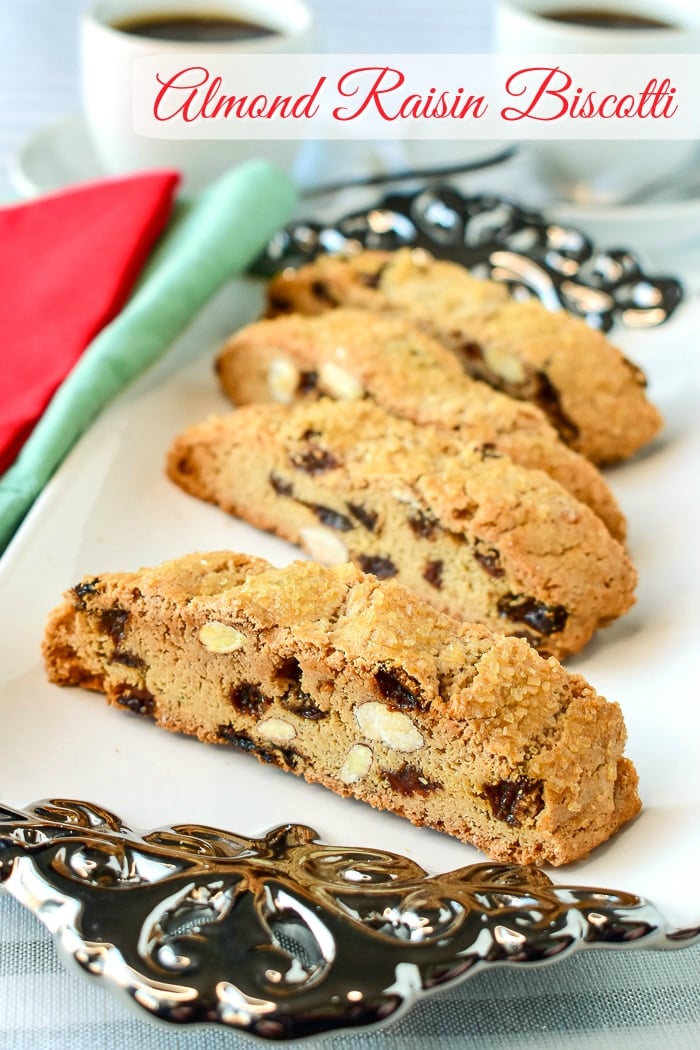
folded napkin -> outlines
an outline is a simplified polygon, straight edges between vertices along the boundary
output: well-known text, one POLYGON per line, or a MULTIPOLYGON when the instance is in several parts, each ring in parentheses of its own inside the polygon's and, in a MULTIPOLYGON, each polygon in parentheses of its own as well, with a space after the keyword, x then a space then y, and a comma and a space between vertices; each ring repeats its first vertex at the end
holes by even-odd
POLYGON ((154 243, 170 217, 179 176, 174 172, 158 172, 89 184, 31 202, 0 209, 0 344, 4 350, 0 373, 0 474, 11 464, 54 393, 92 339, 121 309, 154 243))
MULTIPOLYGON (((14 463, 0 480, 0 551, 4 548, 29 507, 70 448, 103 407, 123 388, 159 357, 228 278, 246 269, 276 230, 290 219, 296 198, 293 184, 286 175, 264 162, 254 161, 226 173, 195 199, 179 203, 172 221, 154 251, 133 294, 119 315, 97 335, 56 393, 14 463)), ((53 288, 47 278, 47 298, 24 305, 22 323, 30 326, 42 318, 41 329, 46 333, 54 310, 63 315, 69 312, 52 301, 53 288)), ((83 282, 62 292, 76 312, 83 312, 83 282)), ((42 253, 38 250, 35 266, 43 268, 42 253)), ((60 250, 54 249, 57 267, 60 262, 60 250)), ((115 286, 113 302, 118 301, 119 293, 115 286)))

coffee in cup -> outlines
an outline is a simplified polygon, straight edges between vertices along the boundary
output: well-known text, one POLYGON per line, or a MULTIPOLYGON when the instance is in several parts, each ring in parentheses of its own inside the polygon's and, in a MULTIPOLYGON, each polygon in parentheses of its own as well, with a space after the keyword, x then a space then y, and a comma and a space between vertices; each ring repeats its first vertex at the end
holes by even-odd
POLYGON ((157 0, 99 0, 84 13, 81 26, 81 76, 84 119, 100 163, 107 174, 120 174, 152 168, 174 168, 182 171, 185 189, 197 190, 228 168, 246 160, 261 157, 292 173, 299 154, 299 142, 280 140, 257 141, 161 139, 138 135, 133 128, 132 101, 133 62, 146 56, 176 54, 280 54, 313 51, 312 13, 302 0, 157 0))
MULTIPOLYGON (((611 0, 611 7, 596 0, 498 0, 494 28, 494 50, 503 54, 564 55, 673 54, 700 51, 700 9, 681 0, 611 0)), ((698 148, 696 142, 683 140, 644 140, 606 141, 569 139, 528 143, 537 177, 555 199, 581 204, 616 204, 643 197, 645 187, 654 185, 666 176, 670 178, 692 159, 698 148)))

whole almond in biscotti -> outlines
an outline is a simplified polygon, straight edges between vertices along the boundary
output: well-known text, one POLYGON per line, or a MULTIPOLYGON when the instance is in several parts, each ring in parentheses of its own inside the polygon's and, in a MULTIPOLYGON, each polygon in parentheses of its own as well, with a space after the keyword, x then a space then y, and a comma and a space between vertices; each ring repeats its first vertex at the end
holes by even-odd
MULTIPOLYGON (((543 660, 527 643, 444 617, 393 581, 381 581, 346 564, 335 569, 300 561, 280 570, 246 555, 218 552, 192 555, 140 572, 87 575, 50 616, 43 645, 48 673, 52 682, 102 691, 115 708, 153 718, 160 727, 231 747, 325 786, 474 844, 497 861, 562 864, 582 857, 613 834, 640 809, 635 769, 624 755, 625 729, 621 711, 553 659, 543 660)), ((212 790, 225 790, 220 767, 212 768, 212 790)))
POLYGON ((315 314, 340 306, 355 306, 378 311, 398 311, 448 346, 469 373, 513 397, 532 402, 542 409, 567 443, 597 464, 613 463, 631 456, 657 434, 663 422, 657 409, 646 399, 644 375, 600 332, 564 311, 550 312, 538 300, 514 301, 502 284, 477 279, 456 263, 434 260, 427 252, 403 249, 395 253, 361 252, 347 257, 325 256, 298 270, 285 270, 268 286, 269 315, 294 311, 315 314))
POLYGON ((543 472, 522 468, 487 445, 470 445, 444 430, 390 416, 373 401, 336 402, 324 399, 290 406, 250 405, 188 429, 173 442, 168 457, 168 475, 185 491, 302 547, 314 559, 329 565, 351 560, 362 570, 383 578, 394 577, 441 611, 460 619, 481 622, 505 633, 523 635, 541 650, 563 657, 582 648, 596 630, 630 609, 637 575, 623 547, 613 539, 598 517, 543 472))
POLYGON ((290 315, 250 324, 231 337, 217 357, 217 369, 223 389, 235 404, 274 402, 284 404, 326 396, 341 401, 370 398, 392 414, 419 423, 429 423, 458 433, 466 441, 491 444, 521 466, 543 470, 596 512, 616 539, 624 540, 626 521, 608 485, 594 464, 564 444, 541 411, 533 405, 513 399, 466 374, 453 354, 413 323, 395 315, 371 313, 364 310, 339 308, 319 316, 290 315))

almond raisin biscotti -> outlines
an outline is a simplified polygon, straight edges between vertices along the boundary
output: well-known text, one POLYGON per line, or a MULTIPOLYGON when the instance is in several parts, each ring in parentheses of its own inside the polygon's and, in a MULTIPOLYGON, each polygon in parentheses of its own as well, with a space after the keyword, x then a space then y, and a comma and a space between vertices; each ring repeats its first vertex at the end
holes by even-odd
POLYGON ((442 616, 394 582, 363 575, 350 565, 329 569, 307 561, 279 569, 245 555, 221 552, 192 555, 135 573, 108 573, 84 578, 50 616, 43 644, 50 681, 102 691, 113 706, 152 717, 163 728, 235 747, 334 790, 474 844, 498 861, 562 864, 580 858, 617 831, 640 807, 635 769, 624 755, 625 729, 619 706, 598 696, 581 676, 569 674, 553 659, 545 661, 522 640, 495 635, 479 625, 460 624, 442 616))
POLYGON ((288 312, 319 313, 338 306, 355 306, 378 311, 399 311, 437 338, 457 355, 467 372, 514 397, 536 403, 545 413, 567 443, 594 462, 605 465, 629 457, 658 433, 662 422, 659 412, 645 397, 645 376, 601 333, 564 311, 550 312, 538 300, 514 301, 502 284, 477 279, 456 263, 435 260, 424 251, 401 250, 395 253, 365 252, 346 257, 324 256, 297 271, 286 270, 269 285, 269 314, 288 312))
POLYGON ((482 443, 489 442, 521 466, 544 470, 600 516, 616 539, 625 539, 626 521, 608 485, 594 464, 564 444, 541 411, 533 405, 513 399, 466 374, 452 353, 410 321, 400 317, 341 307, 320 316, 288 315, 247 325, 231 337, 218 355, 216 366, 223 389, 235 404, 274 402, 285 403, 324 396, 342 400, 372 399, 391 413, 418 423, 428 423, 458 432, 466 440, 482 443))
POLYGON ((384 578, 395 577, 443 612, 463 620, 479 621, 505 633, 520 633, 540 649, 560 657, 579 650, 599 627, 622 615, 632 605, 636 574, 628 555, 593 512, 545 474, 517 466, 488 446, 469 445, 446 431, 392 417, 372 401, 338 402, 326 399, 289 406, 251 405, 187 429, 172 442, 167 463, 168 476, 187 492, 303 547, 314 559, 330 564, 351 560, 361 569, 384 578))

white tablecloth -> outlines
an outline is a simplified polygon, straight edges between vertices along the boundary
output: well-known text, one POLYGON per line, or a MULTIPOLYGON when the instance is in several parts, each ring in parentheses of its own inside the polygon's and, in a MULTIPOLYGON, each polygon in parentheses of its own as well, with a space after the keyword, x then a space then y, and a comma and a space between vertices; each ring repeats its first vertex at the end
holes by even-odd
MULTIPOLYGON (((378 1032, 329 1037, 324 1045, 339 1050, 471 1047, 475 1050, 692 1050, 700 1049, 700 946, 673 952, 586 952, 544 968, 507 968, 484 973, 422 1002, 400 1021, 378 1032)), ((48 933, 9 896, 0 895, 0 1050, 178 1050, 211 1050, 251 1045, 231 1032, 155 1027, 94 984, 62 967, 48 933)), ((77 16, 86 0, 0 0, 0 200, 13 196, 5 164, 23 140, 45 124, 79 109, 77 66, 77 16)), ((327 51, 482 51, 489 46, 490 3, 477 0, 352 0, 314 0, 321 46, 327 51)), ((484 175, 484 188, 494 183, 484 175)))

